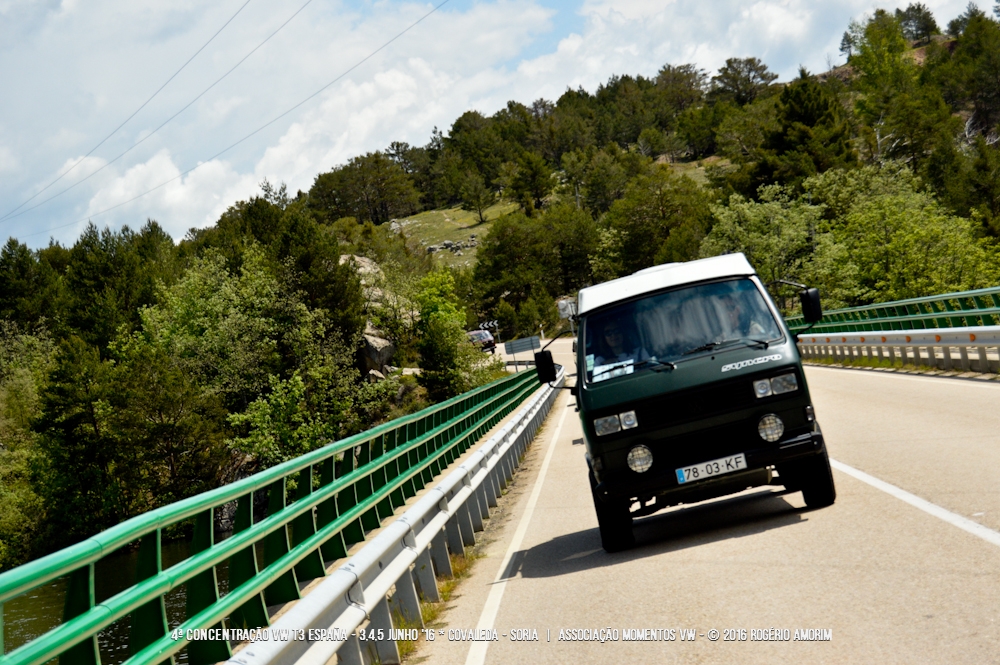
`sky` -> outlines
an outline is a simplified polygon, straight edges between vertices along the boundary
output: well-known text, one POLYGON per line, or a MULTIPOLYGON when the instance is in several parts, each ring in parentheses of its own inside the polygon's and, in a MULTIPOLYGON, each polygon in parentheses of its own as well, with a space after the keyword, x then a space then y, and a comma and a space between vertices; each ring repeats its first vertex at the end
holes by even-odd
MULTIPOLYGON (((878 8, 895 9, 909 3, 843 0, 451 0, 429 3, 395 0, 371 2, 319 0, 0 0, 0 233, 38 248, 53 240, 70 246, 90 220, 100 228, 140 227, 151 218, 179 241, 189 229, 211 226, 230 205, 260 192, 260 182, 285 183, 291 193, 308 190, 317 174, 396 141, 425 146, 435 126, 445 132, 460 114, 471 109, 490 115, 511 100, 529 104, 540 97, 555 101, 568 87, 592 91, 616 73, 653 77, 663 65, 693 63, 712 74, 730 57, 759 57, 784 81, 793 78, 801 65, 816 73, 843 61, 838 45, 849 22, 878 8)), ((942 27, 964 10, 967 0, 924 0, 942 27)))

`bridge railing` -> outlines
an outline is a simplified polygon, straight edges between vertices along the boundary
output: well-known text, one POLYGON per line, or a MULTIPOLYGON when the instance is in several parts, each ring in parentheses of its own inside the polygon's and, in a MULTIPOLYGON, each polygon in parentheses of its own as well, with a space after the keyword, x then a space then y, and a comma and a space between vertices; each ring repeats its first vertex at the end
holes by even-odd
POLYGON ((887 331, 817 334, 810 332, 799 336, 798 345, 803 357, 807 359, 826 359, 838 362, 855 362, 862 359, 877 363, 887 361, 894 364, 898 361, 904 364, 919 365, 946 370, 958 370, 985 373, 1000 371, 1000 364, 990 359, 988 349, 995 348, 1000 354, 1000 326, 981 326, 975 327, 929 329, 904 331, 887 331))
POLYGON ((61 551, 0 574, 0 651, 3 655, 3 604, 62 577, 68 579, 63 620, 59 626, 0 657, 0 665, 34 665, 57 659, 75 665, 100 665, 101 657, 97 634, 116 622, 131 616, 128 665, 173 663, 173 655, 185 648, 191 665, 224 661, 231 656, 228 640, 185 640, 188 630, 221 628, 224 619, 230 628, 259 628, 269 626, 268 607, 299 599, 301 580, 326 576, 326 562, 344 557, 349 546, 365 539, 365 532, 375 528, 537 389, 536 372, 530 371, 507 377, 424 410, 339 441, 236 482, 138 516, 61 551), (99 603, 95 598, 95 564, 115 551, 138 544, 135 584, 99 603), (161 547, 167 530, 186 521, 194 521, 190 557, 164 569, 161 547), (170 631, 164 596, 183 585, 186 592, 186 619, 170 631), (218 511, 229 511, 236 504, 232 536, 216 541, 214 528, 218 511), (221 596, 216 567, 228 565, 228 592, 221 596), (260 518, 253 506, 267 502, 266 517, 260 518))
MULTIPOLYGON (((951 293, 934 296, 889 302, 825 312, 821 321, 809 329, 809 334, 931 329, 992 326, 1000 324, 1000 286, 985 289, 951 293)), ((785 319, 792 332, 801 332, 808 326, 800 316, 785 319)))

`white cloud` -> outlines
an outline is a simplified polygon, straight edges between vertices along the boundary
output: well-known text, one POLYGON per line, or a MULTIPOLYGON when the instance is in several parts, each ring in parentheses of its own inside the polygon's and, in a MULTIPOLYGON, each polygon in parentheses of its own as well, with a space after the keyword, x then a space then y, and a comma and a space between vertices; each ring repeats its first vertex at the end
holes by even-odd
MULTIPOLYGON (((444 131, 469 108, 492 114, 510 100, 556 99, 569 87, 593 90, 615 73, 653 76, 664 63, 693 63, 712 73, 729 57, 759 57, 787 81, 801 64, 813 71, 824 70, 828 56, 839 61, 839 39, 849 20, 873 9, 872 0, 820 2, 813 0, 580 0, 571 29, 559 23, 560 14, 534 0, 469 0, 448 4, 310 102, 223 156, 144 197, 94 218, 100 225, 140 224, 152 216, 178 238, 190 227, 211 224, 229 204, 253 194, 262 178, 307 190, 316 175, 361 153, 385 148, 393 139, 423 145, 435 125, 444 131), (547 53, 535 49, 541 37, 554 45, 547 53)), ((202 3, 191 0, 95 0, 91 2, 0 0, 0 68, 5 74, 5 104, 0 119, 0 213, 14 207, 52 179, 69 154, 84 154, 129 115, 234 13, 240 2, 202 3)), ((428 11, 432 5, 411 0, 370 2, 348 1, 313 4, 216 88, 119 163, 48 205, 0 228, 14 234, 49 228, 97 213, 141 193, 225 148, 315 91, 428 11)), ((220 76, 299 8, 303 0, 250 3, 224 32, 150 104, 75 173, 86 174, 145 135, 220 76)), ((942 26, 965 8, 966 0, 925 0, 942 26)), ((892 10, 909 0, 894 0, 880 5, 892 10)), ((74 228, 58 237, 72 243, 74 228)))
POLYGON ((18 166, 18 160, 12 151, 7 146, 0 146, 0 173, 12 172, 16 170, 18 166))
POLYGON ((161 150, 144 163, 132 167, 100 189, 89 201, 86 217, 100 215, 110 208, 115 208, 114 217, 135 227, 141 226, 147 218, 156 220, 165 230, 177 239, 193 227, 203 227, 214 223, 225 209, 235 201, 251 196, 259 189, 252 174, 239 174, 227 162, 215 160, 203 164, 184 177, 167 150, 161 150), (132 199, 151 190, 150 193, 137 200, 132 199))

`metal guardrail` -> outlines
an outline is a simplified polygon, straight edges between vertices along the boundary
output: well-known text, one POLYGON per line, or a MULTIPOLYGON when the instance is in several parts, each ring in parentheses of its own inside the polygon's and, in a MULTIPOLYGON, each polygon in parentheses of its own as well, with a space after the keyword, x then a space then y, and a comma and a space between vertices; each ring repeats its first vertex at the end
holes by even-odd
POLYGON ((344 557, 349 546, 365 539, 365 531, 374 529, 537 389, 536 373, 529 371, 502 379, 429 408, 334 443, 231 484, 140 515, 73 546, 0 574, 0 650, 2 654, 3 603, 59 578, 68 578, 63 622, 54 629, 0 657, 0 665, 36 665, 58 657, 63 664, 99 665, 101 661, 97 633, 131 615, 128 665, 171 663, 173 654, 186 647, 191 665, 222 662, 232 655, 227 639, 187 641, 187 630, 221 628, 224 619, 230 627, 257 628, 269 626, 268 607, 300 598, 300 580, 326 576, 326 562, 344 557), (100 603, 95 597, 95 563, 118 550, 139 543, 135 584, 100 603), (162 568, 161 544, 166 529, 191 519, 195 523, 190 557, 168 568, 162 568), (182 585, 186 586, 186 619, 177 627, 182 638, 172 638, 163 596, 182 585), (218 542, 214 541, 215 512, 230 509, 236 504, 233 535, 218 542), (220 598, 216 567, 228 562, 229 592, 220 598), (266 499, 268 516, 253 518, 266 499))
MULTIPOLYGON (((920 330, 946 328, 977 327, 1000 325, 1000 286, 972 291, 958 292, 928 297, 881 303, 858 307, 828 311, 816 325, 809 329, 807 334, 907 330, 920 330)), ((808 327, 800 315, 785 319, 793 333, 801 332, 808 327)))
MULTIPOLYGON (((280 618, 261 640, 252 642, 227 661, 228 665, 326 665, 337 655, 344 665, 361 665, 366 662, 399 663, 393 615, 404 617, 408 625, 423 626, 419 597, 436 602, 440 599, 435 574, 450 576, 452 572, 449 554, 464 554, 464 547, 475 544, 475 532, 484 530, 483 522, 512 478, 525 450, 553 405, 558 389, 545 386, 538 391, 519 413, 458 468, 387 527, 280 618), (375 650, 363 659, 360 641, 354 632, 367 622, 365 633, 383 637, 363 641, 375 650), (307 639, 290 639, 297 634, 307 639)), ((560 368, 556 385, 564 384, 565 371, 560 368)))
POLYGON ((840 361, 864 358, 871 360, 886 360, 895 363, 898 357, 905 364, 925 365, 947 370, 958 369, 983 373, 1000 371, 1000 365, 994 371, 986 349, 997 348, 1000 352, 1000 326, 983 327, 942 328, 905 331, 884 331, 820 334, 807 333, 799 336, 799 348, 804 358, 829 358, 840 361), (970 357, 971 350, 975 350, 975 357, 970 357))

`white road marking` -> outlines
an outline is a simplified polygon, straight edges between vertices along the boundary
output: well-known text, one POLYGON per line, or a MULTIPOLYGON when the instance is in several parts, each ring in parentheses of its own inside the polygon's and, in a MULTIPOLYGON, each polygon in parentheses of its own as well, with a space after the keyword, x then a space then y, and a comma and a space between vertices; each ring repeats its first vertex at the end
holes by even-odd
MULTIPOLYGON (((939 385, 942 385, 940 379, 946 379, 957 378, 961 380, 952 384, 955 385, 972 385, 996 388, 1000 386, 1000 382, 993 379, 977 379, 965 377, 934 375, 908 374, 888 371, 868 370, 861 369, 861 371, 868 371, 871 375, 883 377, 889 377, 927 382, 935 382, 939 385)), ((856 371, 860 368, 816 365, 807 364, 803 366, 811 371, 812 369, 835 371, 856 371)))
MULTIPOLYGON (((478 629, 493 629, 507 581, 504 576, 514 555, 519 551, 529 523, 538 500, 543 483, 567 414, 570 409, 568 404, 564 409, 541 466, 525 510, 503 559, 477 624, 478 629)), ((489 641, 478 641, 472 643, 465 665, 484 665, 489 643, 489 641)))
POLYGON ((831 459, 830 462, 832 467, 899 499, 927 513, 953 525, 992 544, 1000 546, 1000 533, 967 518, 936 505, 887 482, 881 480, 841 462, 831 459))

